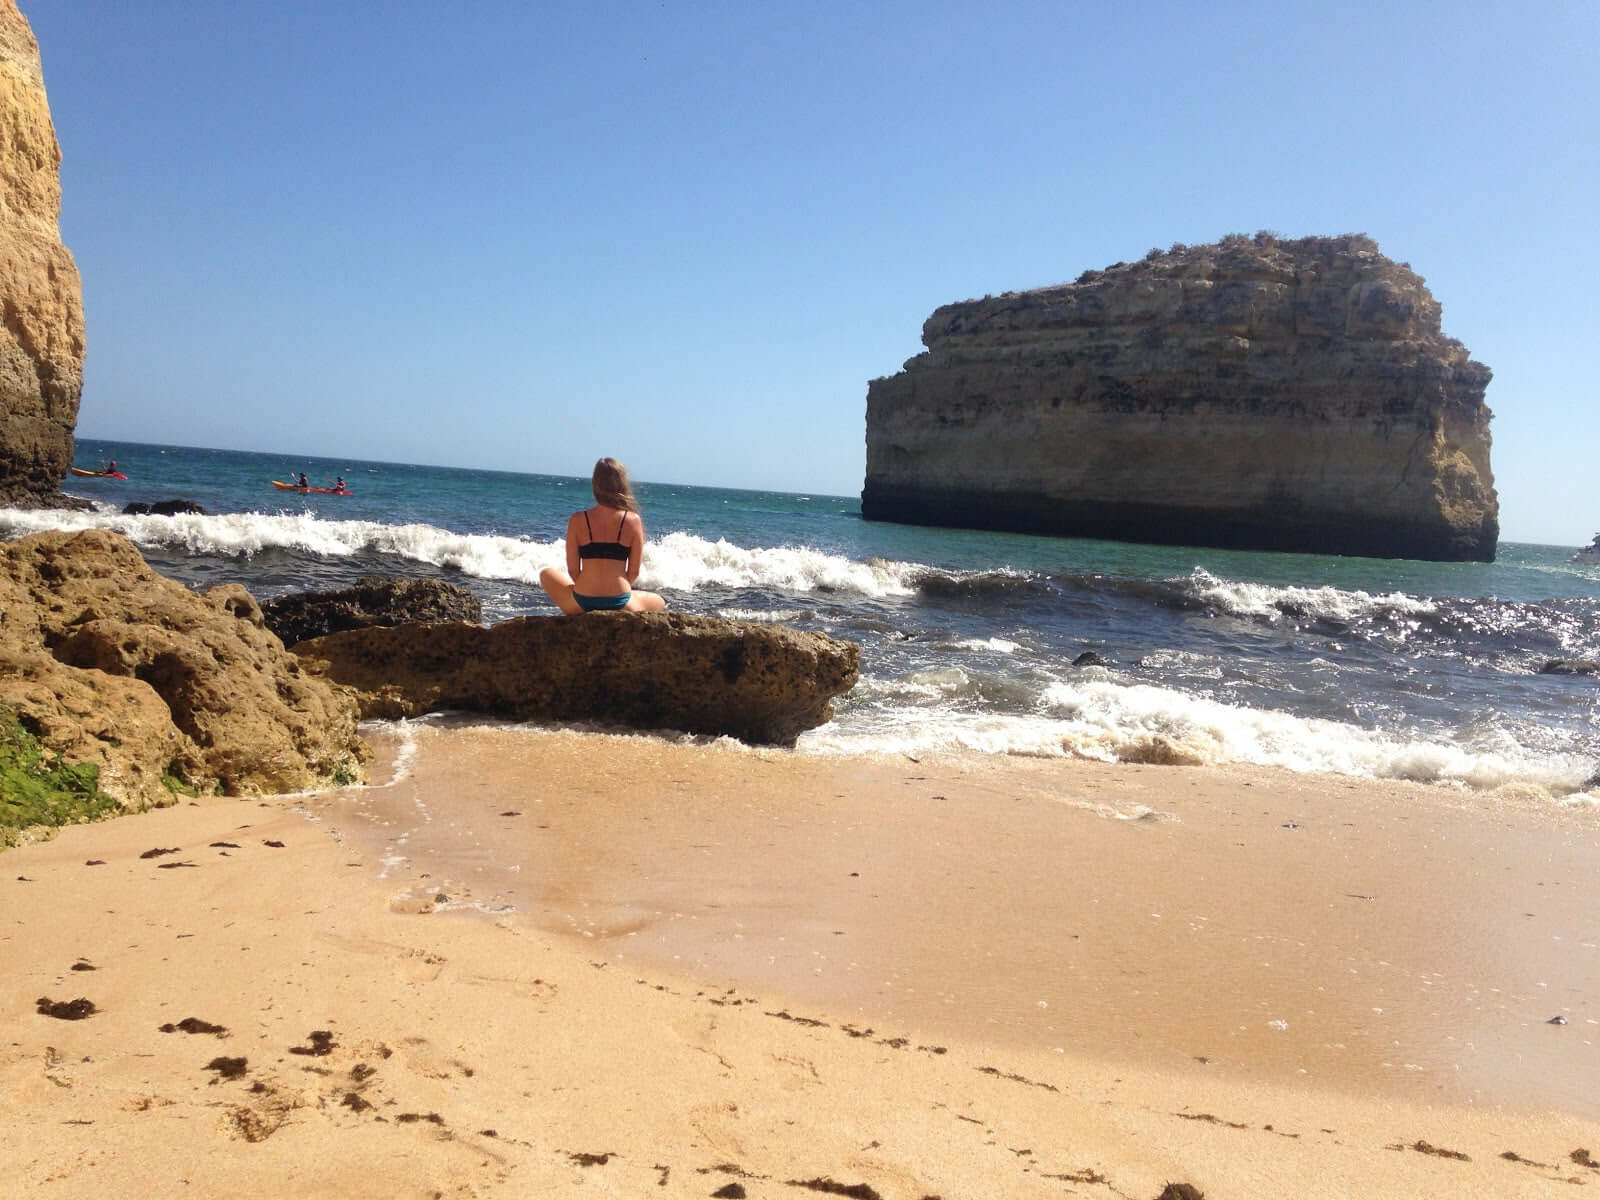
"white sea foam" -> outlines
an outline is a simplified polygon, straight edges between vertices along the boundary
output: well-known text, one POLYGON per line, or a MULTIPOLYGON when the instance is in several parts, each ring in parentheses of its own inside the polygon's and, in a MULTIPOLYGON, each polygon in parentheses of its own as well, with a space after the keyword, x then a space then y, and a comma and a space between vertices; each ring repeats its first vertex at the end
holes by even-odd
POLYGON ((1476 736, 1470 746, 1388 735, 1344 723, 1228 704, 1151 685, 1128 685, 1089 675, 1047 686, 1032 714, 975 714, 951 703, 967 693, 969 680, 957 667, 886 680, 863 679, 853 694, 857 702, 840 718, 799 738, 801 750, 822 754, 968 752, 1088 758, 1104 761, 1266 765, 1297 771, 1463 784, 1486 789, 1517 781, 1535 783, 1557 796, 1575 792, 1592 772, 1592 764, 1576 756, 1533 752, 1489 730, 1476 736))
MULTIPOLYGON (((0 510, 0 537, 15 537, 46 530, 109 529, 124 534, 138 546, 224 556, 252 556, 273 548, 291 549, 337 559, 360 553, 380 553, 456 570, 470 576, 535 584, 543 567, 564 565, 564 542, 490 534, 462 534, 422 523, 398 525, 366 521, 330 520, 299 513, 246 513, 218 515, 131 516, 109 511, 0 510)), ((733 588, 772 588, 798 592, 853 592, 870 597, 913 594, 910 580, 927 569, 924 565, 873 559, 866 562, 798 546, 747 548, 676 531, 650 542, 639 582, 641 587, 687 591, 711 584, 733 588)))
POLYGON ((726 620, 753 623, 786 623, 794 621, 804 616, 804 611, 799 609, 761 610, 729 607, 716 609, 716 616, 726 620))
POLYGON ((1193 596, 1236 616, 1266 618, 1291 615, 1349 623, 1375 616, 1412 618, 1437 612, 1437 605, 1431 601, 1396 592, 1376 596, 1361 590, 1350 591, 1332 587, 1277 586, 1221 579, 1197 567, 1190 575, 1187 586, 1193 596))
POLYGON ((924 566, 876 559, 861 561, 809 548, 789 546, 748 549, 720 539, 714 541, 675 531, 653 541, 646 551, 645 572, 650 586, 687 591, 708 585, 736 588, 773 588, 796 592, 854 592, 870 597, 913 594, 910 580, 928 569, 924 566))
POLYGON ((1019 643, 1006 639, 997 637, 960 639, 945 644, 943 648, 976 652, 988 652, 1007 655, 1012 654, 1019 648, 1019 643))

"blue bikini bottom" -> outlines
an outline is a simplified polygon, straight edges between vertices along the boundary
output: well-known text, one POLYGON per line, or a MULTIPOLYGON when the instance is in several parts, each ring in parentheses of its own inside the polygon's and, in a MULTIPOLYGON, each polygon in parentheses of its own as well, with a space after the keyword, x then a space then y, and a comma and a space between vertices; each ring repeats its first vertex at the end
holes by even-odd
POLYGON ((612 596, 589 596, 574 591, 572 595, 575 602, 584 612, 601 611, 612 611, 625 609, 631 598, 631 591, 612 596))

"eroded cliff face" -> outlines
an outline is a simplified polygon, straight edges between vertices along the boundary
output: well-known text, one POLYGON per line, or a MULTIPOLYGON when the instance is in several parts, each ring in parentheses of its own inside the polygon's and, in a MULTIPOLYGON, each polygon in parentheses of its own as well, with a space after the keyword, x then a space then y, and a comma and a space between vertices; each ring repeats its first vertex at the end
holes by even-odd
POLYGON ((0 504, 59 503, 58 486, 71 462, 73 436, 81 391, 85 341, 80 282, 75 262, 60 241, 60 154, 45 94, 38 45, 14 0, 0 0, 0 504))
POLYGON ((1492 372, 1440 329, 1440 308, 1418 276, 1361 235, 1283 241, 1260 235, 1152 253, 1140 262, 1087 272, 1075 283, 940 307, 923 326, 924 352, 869 386, 863 515, 870 519, 1166 543, 1445 560, 1492 560, 1499 534, 1485 391, 1492 372))

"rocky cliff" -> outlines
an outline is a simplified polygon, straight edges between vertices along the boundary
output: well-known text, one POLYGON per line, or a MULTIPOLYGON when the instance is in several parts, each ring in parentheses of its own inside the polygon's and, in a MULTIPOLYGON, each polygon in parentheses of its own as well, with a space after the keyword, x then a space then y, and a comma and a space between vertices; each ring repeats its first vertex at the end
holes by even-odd
POLYGON ((1441 331, 1440 307, 1417 274, 1385 257, 1365 235, 1283 241, 1265 234, 1149 253, 1141 262, 1085 272, 1075 283, 942 306, 923 325, 924 352, 869 386, 863 515, 870 519, 1165 543, 1445 560, 1493 560, 1498 533, 1485 390, 1492 372, 1441 331))
POLYGON ((260 608, 238 584, 222 585, 199 595, 153 572, 128 540, 108 531, 48 532, 0 544, 0 713, 14 714, 51 756, 98 767, 100 789, 131 809, 170 803, 181 788, 237 794, 293 791, 357 779, 365 749, 356 733, 356 702, 349 693, 311 675, 264 625, 260 608))
POLYGON ((72 439, 81 391, 85 341, 79 276, 73 259, 60 240, 60 153, 46 99, 38 46, 14 0, 0 0, 0 319, 0 504, 66 503, 57 490, 72 458, 72 439))

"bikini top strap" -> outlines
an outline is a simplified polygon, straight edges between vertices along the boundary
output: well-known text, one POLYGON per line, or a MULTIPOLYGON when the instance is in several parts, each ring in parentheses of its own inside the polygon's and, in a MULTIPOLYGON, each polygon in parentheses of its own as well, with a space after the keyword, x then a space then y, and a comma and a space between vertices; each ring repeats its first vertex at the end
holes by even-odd
POLYGON ((590 524, 587 510, 584 510, 582 514, 584 519, 589 540, 592 544, 593 540, 592 528, 590 524))
POLYGON ((617 535, 617 540, 620 545, 620 540, 625 527, 628 514, 627 510, 623 510, 619 523, 619 527, 617 535))

